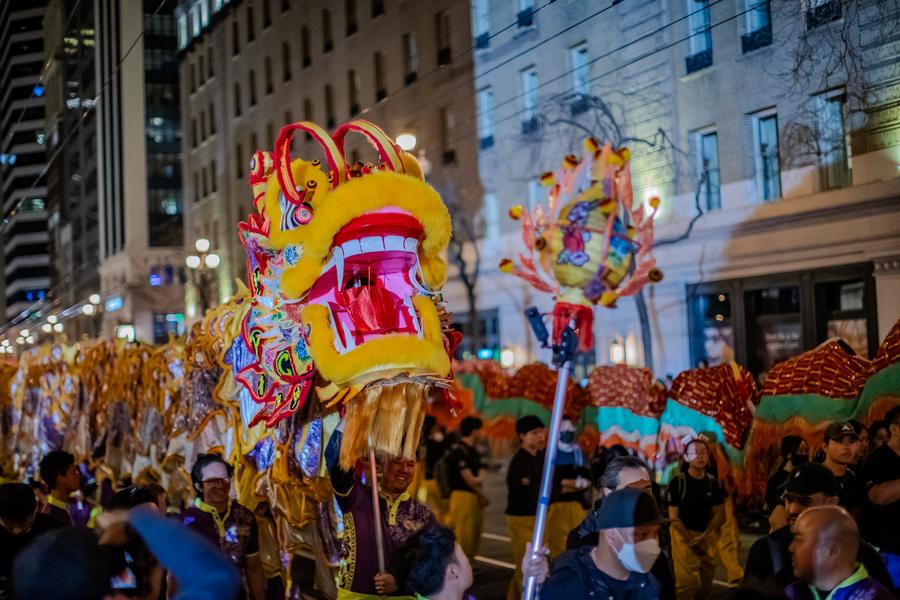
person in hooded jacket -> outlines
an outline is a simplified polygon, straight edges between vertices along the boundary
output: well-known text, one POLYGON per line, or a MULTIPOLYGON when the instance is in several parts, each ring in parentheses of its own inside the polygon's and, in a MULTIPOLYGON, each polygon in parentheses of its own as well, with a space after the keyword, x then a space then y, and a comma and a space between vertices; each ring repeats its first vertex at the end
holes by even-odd
MULTIPOLYGON (((650 494, 634 489, 627 488, 611 492, 599 507, 595 524, 599 532, 597 546, 587 546, 566 552, 554 561, 550 572, 540 589, 540 600, 605 599, 630 600, 658 600, 662 593, 660 582, 649 572, 660 554, 658 535, 662 519, 656 502, 650 494)), ((532 574, 531 569, 526 568, 526 575, 532 574)))

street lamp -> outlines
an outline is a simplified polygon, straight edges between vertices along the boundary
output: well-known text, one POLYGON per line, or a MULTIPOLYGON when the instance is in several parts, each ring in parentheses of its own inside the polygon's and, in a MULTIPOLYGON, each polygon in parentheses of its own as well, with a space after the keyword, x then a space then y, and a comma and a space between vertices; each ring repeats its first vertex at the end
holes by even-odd
POLYGON ((88 316, 92 316, 96 311, 96 306, 92 304, 88 303, 83 305, 81 310, 84 315, 88 316))
POLYGON ((198 254, 192 254, 187 256, 185 260, 192 283, 197 287, 201 313, 205 312, 209 305, 207 298, 207 289, 211 272, 218 268, 221 262, 221 257, 211 249, 211 244, 209 240, 205 238, 198 238, 193 245, 198 254))
POLYGON ((41 328, 44 333, 51 333, 53 330, 53 324, 49 323, 44 323, 41 328))
POLYGON ((411 152, 415 147, 417 143, 417 139, 415 135, 411 133, 403 133, 397 136, 396 141, 397 145, 403 150, 407 152, 411 152))
POLYGON ((94 293, 89 296, 89 302, 93 305, 99 305, 101 301, 101 297, 99 293, 94 293))
POLYGON ((64 328, 64 327, 62 323, 57 323, 53 325, 53 328, 54 332, 59 333, 63 332, 64 328))
POLYGON ((47 322, 51 325, 56 324, 59 318, 55 315, 49 315, 47 319, 47 322))

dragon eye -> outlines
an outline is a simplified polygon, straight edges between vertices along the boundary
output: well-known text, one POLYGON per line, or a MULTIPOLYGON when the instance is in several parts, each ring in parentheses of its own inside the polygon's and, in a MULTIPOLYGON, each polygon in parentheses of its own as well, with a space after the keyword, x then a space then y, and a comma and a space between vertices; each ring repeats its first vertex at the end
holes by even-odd
POLYGON ((305 202, 299 206, 294 209, 294 217, 299 224, 306 224, 311 220, 312 216, 312 208, 310 204, 305 202))

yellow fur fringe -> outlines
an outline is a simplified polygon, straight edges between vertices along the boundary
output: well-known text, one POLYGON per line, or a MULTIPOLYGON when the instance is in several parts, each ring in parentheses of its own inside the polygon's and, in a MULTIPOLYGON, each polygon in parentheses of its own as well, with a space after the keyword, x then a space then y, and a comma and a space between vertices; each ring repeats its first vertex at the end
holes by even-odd
POLYGON ((405 382, 391 386, 371 386, 365 389, 348 403, 345 415, 345 425, 340 454, 341 468, 348 470, 352 469, 357 459, 367 455, 370 437, 376 451, 409 459, 415 459, 423 421, 426 412, 428 385, 405 382))

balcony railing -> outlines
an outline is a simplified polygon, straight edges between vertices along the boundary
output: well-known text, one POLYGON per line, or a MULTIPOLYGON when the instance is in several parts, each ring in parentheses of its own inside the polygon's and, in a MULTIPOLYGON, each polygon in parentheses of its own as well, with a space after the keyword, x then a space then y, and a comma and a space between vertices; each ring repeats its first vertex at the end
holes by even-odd
POLYGON ((479 34, 476 38, 476 49, 485 49, 489 48, 490 44, 490 34, 487 32, 479 34))
POLYGON ((711 48, 692 55, 685 58, 687 75, 701 70, 711 66, 713 63, 712 49, 711 48))
POLYGON ((745 54, 772 44, 772 30, 770 24, 760 29, 741 36, 742 52, 745 54))
POLYGON ((812 29, 839 19, 842 17, 842 5, 841 0, 832 0, 810 8, 806 12, 806 17, 807 29, 812 29))
POLYGON ((483 137, 479 139, 479 145, 482 150, 490 148, 494 146, 494 139, 493 135, 488 135, 490 136, 483 137))
POLYGON ((537 132, 539 128, 539 122, 537 117, 532 117, 528 119, 521 122, 521 131, 523 135, 529 135, 533 134, 537 132))

